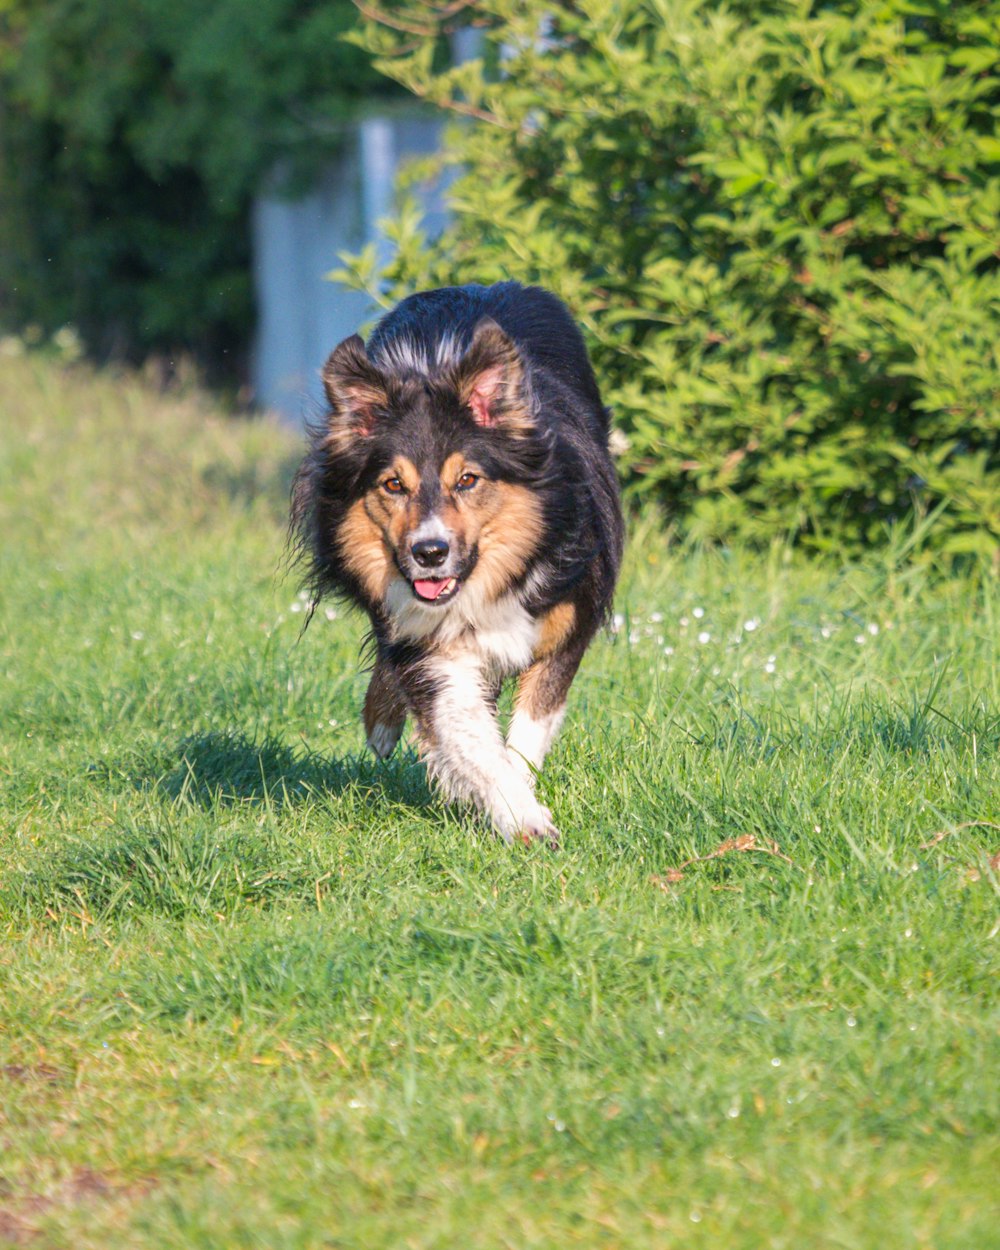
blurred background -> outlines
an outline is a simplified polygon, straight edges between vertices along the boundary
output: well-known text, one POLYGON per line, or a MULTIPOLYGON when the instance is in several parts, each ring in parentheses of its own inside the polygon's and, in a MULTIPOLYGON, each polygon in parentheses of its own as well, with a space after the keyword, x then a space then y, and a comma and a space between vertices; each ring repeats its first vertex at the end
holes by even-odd
POLYGON ((579 317, 616 425, 615 448, 630 500, 657 508, 678 532, 709 542, 790 540, 835 554, 880 544, 899 526, 933 517, 929 544, 950 558, 997 557, 1000 508, 1000 11, 993 0, 828 0, 624 0, 617 4, 406 0, 383 7, 330 0, 0 0, 0 326, 11 350, 54 343, 101 364, 141 364, 163 384, 192 371, 237 409, 275 410, 294 425, 318 403, 317 368, 338 341, 411 290, 454 282, 518 279, 554 289, 579 317), (412 157, 424 158, 402 193, 396 179, 412 157))
MULTIPOLYGON (((167 379, 180 360, 193 361, 207 380, 297 422, 318 392, 318 368, 331 348, 371 313, 368 297, 324 280, 341 251, 381 242, 377 223, 391 212, 394 180, 404 160, 438 150, 443 120, 373 69, 368 53, 341 38, 359 16, 350 1, 170 0, 12 0, 0 5, 3 189, 0 210, 0 315, 8 331, 27 331, 29 341, 71 326, 95 361, 156 362, 167 379)), ((440 186, 431 179, 416 191, 432 234, 440 230, 443 208, 440 186)), ((449 50, 460 59, 473 47, 460 30, 449 40, 449 50)))

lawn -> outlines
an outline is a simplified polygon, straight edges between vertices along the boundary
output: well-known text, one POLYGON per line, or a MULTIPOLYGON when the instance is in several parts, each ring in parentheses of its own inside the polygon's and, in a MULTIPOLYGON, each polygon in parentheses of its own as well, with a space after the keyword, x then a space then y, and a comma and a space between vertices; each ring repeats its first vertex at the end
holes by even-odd
POLYGON ((635 524, 615 625, 589 652, 540 790, 564 834, 564 849, 506 848, 471 817, 436 800, 411 749, 382 765, 363 754, 359 618, 323 604, 306 633, 296 581, 281 574, 285 502, 299 440, 270 424, 227 419, 195 392, 159 397, 138 381, 9 354, 0 370, 0 1244, 51 1247, 485 1250, 566 1247, 985 1249, 998 1246, 1000 720, 997 586, 985 569, 949 576, 921 555, 919 532, 856 565, 813 564, 780 549, 765 555, 673 549, 652 524, 635 524))

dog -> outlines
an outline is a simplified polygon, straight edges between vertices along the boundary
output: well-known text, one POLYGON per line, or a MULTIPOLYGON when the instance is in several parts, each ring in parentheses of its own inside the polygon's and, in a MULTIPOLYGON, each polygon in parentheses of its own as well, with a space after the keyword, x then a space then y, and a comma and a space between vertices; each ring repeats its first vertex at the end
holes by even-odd
POLYGON ((356 334, 335 347, 321 373, 330 410, 310 431, 309 449, 293 486, 292 531, 306 560, 313 605, 329 592, 360 606, 370 617, 375 660, 363 712, 368 745, 381 759, 391 755, 411 714, 421 756, 446 798, 473 803, 506 842, 540 839, 557 846, 559 835, 549 811, 535 797, 535 780, 564 716, 567 694, 587 647, 609 613, 622 556, 624 527, 617 479, 608 446, 609 420, 579 329, 564 305, 550 292, 510 282, 435 289, 407 297, 378 323, 367 344, 356 334), (516 676, 519 683, 505 740, 498 723, 497 702, 504 680, 516 676))

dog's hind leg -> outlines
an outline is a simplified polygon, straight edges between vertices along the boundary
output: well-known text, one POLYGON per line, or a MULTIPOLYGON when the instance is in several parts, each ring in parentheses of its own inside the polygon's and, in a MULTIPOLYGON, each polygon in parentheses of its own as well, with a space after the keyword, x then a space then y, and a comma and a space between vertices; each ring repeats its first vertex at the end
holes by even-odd
POLYGON ((376 661, 364 703, 363 719, 369 748, 381 759, 389 758, 395 748, 401 736, 405 723, 407 709, 403 694, 394 670, 389 662, 379 656, 376 661))
POLYGON ((532 786, 564 718, 568 691, 578 669, 586 644, 573 645, 539 660, 521 675, 506 743, 510 757, 532 786))

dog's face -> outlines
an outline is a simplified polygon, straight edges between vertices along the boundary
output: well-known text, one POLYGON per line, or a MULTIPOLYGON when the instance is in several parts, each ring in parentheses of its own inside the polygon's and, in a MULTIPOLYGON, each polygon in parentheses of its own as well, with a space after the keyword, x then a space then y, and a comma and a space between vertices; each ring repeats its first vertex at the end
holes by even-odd
POLYGON ((440 610, 471 589, 492 602, 522 574, 542 539, 542 501, 529 483, 539 452, 522 369, 515 346, 492 321, 479 326, 468 350, 457 363, 432 380, 404 363, 377 367, 369 361, 359 337, 348 340, 333 353, 323 373, 332 411, 327 441, 331 462, 353 475, 352 497, 338 525, 334 541, 344 564, 374 603, 415 601, 440 610))

